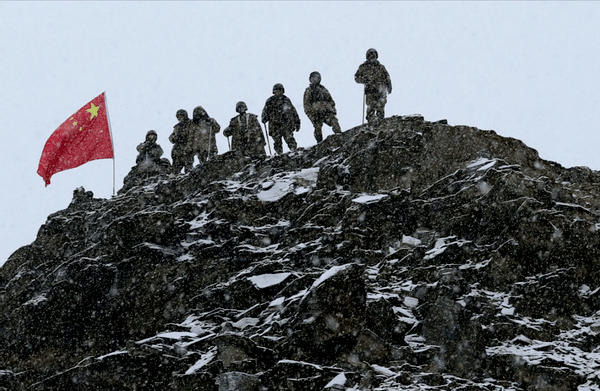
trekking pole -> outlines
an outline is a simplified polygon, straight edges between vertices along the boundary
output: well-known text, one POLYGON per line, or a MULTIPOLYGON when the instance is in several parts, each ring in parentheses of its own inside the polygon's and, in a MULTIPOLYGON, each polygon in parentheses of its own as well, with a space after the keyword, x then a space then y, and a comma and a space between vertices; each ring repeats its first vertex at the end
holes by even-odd
POLYGON ((208 149, 207 153, 207 157, 206 161, 209 161, 210 159, 210 150, 211 146, 212 132, 212 124, 209 131, 208 149))
POLYGON ((265 123, 265 130, 267 143, 269 151, 269 156, 273 156, 272 155, 270 144, 268 132, 268 123, 265 123))
POLYGON ((366 95, 363 91, 363 104, 362 109, 363 107, 362 114, 362 125, 364 125, 365 113, 366 96, 366 95))
POLYGON ((227 136, 228 145, 229 149, 230 152, 231 150, 231 148, 229 136, 227 136))

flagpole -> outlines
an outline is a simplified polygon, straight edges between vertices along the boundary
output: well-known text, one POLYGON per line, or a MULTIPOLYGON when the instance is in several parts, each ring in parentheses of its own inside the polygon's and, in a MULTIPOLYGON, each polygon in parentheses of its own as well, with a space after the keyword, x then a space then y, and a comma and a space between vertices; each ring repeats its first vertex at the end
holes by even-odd
POLYGON ((116 162, 114 148, 114 143, 110 118, 108 109, 108 105, 107 100, 106 93, 104 90, 104 99, 106 107, 105 108, 110 137, 111 139, 111 146, 113 150, 113 197, 115 196, 116 180, 116 162))

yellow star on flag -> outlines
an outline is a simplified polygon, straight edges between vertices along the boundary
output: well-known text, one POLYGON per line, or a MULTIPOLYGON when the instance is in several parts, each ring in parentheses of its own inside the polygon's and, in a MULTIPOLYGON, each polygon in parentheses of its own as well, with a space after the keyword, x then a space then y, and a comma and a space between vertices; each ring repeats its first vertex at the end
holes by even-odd
POLYGON ((96 106, 92 103, 91 102, 91 106, 89 109, 85 110, 91 114, 90 120, 98 116, 98 111, 100 107, 101 106, 96 106))

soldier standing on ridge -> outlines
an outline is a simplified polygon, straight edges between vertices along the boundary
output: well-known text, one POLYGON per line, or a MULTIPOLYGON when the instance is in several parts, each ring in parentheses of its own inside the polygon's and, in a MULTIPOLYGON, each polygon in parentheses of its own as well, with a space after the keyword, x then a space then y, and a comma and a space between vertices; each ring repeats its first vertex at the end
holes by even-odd
POLYGON ((282 84, 278 83, 273 86, 273 96, 269 97, 262 112, 261 119, 263 123, 269 123, 268 130, 269 135, 273 138, 275 151, 279 154, 283 154, 282 136, 291 151, 293 151, 298 147, 292 132, 300 130, 300 119, 298 114, 290 99, 284 95, 285 90, 282 84))
POLYGON ((173 127, 173 132, 169 137, 169 141, 174 144, 171 152, 173 173, 179 174, 184 167, 186 174, 193 168, 193 152, 190 143, 189 126, 190 120, 186 110, 181 109, 177 111, 176 116, 179 122, 173 127))
POLYGON ((355 82, 365 85, 364 90, 367 108, 367 112, 366 117, 369 124, 376 124, 385 117, 384 109, 387 102, 387 94, 392 93, 392 86, 390 77, 385 67, 378 60, 378 52, 374 49, 369 49, 366 54, 366 61, 360 65, 355 75, 355 82))
POLYGON ((193 111, 193 117, 189 127, 189 133, 191 137, 192 155, 198 156, 199 162, 203 162, 209 160, 211 156, 217 155, 218 151, 215 134, 220 131, 220 126, 215 119, 210 117, 206 111, 202 106, 197 106, 193 111))
POLYGON ((336 115, 335 103, 328 90, 320 84, 321 80, 321 76, 319 72, 315 71, 309 75, 310 86, 305 91, 303 100, 304 110, 306 114, 311 121, 314 127, 314 135, 317 142, 323 141, 322 129, 323 123, 331 126, 334 133, 338 134, 342 132, 336 115))
POLYGON ((244 156, 254 157, 264 155, 266 155, 264 147, 265 145, 265 139, 259 122, 256 114, 247 113, 247 105, 243 101, 236 103, 236 111, 239 115, 231 119, 228 127, 222 133, 227 137, 232 136, 232 150, 242 154, 244 156))

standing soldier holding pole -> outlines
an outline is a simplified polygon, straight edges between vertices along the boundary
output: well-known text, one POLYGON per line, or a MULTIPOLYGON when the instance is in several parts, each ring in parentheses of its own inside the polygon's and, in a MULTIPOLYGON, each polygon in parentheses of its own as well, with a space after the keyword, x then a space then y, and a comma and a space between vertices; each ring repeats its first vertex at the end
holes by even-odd
POLYGON ((311 121, 314 127, 314 135, 317 142, 323 141, 322 129, 323 123, 331 126, 334 133, 338 134, 342 132, 336 115, 335 103, 328 90, 324 86, 320 84, 321 80, 321 76, 319 72, 315 71, 310 74, 309 79, 310 85, 305 91, 303 99, 304 110, 306 114, 311 121))
POLYGON ((231 119, 228 127, 222 133, 227 137, 232 137, 231 149, 245 156, 253 157, 265 155, 265 139, 256 114, 247 113, 247 106, 244 101, 236 103, 236 111, 239 115, 231 119))
POLYGON ((392 92, 392 86, 390 77, 385 67, 378 60, 378 52, 374 49, 369 49, 366 54, 366 61, 360 65, 355 75, 355 81, 360 84, 364 84, 364 98, 366 101, 367 109, 366 120, 371 125, 376 124, 385 117, 385 113, 384 109, 387 102, 387 95, 392 92))
POLYGON ((285 90, 282 84, 278 83, 273 86, 273 95, 267 99, 265 106, 262 112, 261 120, 264 124, 268 123, 268 134, 274 139, 274 148, 277 154, 282 154, 283 150, 282 137, 291 151, 297 150, 297 143, 292 132, 300 130, 300 119, 298 114, 290 99, 284 95, 285 90))

